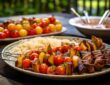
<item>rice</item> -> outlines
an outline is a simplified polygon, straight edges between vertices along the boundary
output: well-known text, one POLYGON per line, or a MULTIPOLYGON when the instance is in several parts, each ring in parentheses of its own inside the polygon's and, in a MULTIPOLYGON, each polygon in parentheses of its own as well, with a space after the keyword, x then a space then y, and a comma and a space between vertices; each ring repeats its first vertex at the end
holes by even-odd
POLYGON ((70 41, 69 39, 59 39, 51 37, 37 37, 35 38, 22 40, 22 41, 10 50, 11 53, 14 53, 23 54, 30 50, 38 49, 41 48, 45 48, 49 43, 53 49, 55 47, 61 46, 62 41, 64 43, 72 43, 77 44, 74 40, 70 41))

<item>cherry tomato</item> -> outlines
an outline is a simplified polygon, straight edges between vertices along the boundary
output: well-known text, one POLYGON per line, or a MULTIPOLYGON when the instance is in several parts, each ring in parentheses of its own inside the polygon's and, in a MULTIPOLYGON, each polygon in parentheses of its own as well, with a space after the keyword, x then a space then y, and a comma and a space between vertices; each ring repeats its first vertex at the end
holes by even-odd
POLYGON ((48 18, 50 22, 51 23, 55 23, 56 19, 54 16, 49 16, 48 18))
POLYGON ((64 53, 67 52, 70 47, 68 46, 70 45, 64 45, 59 48, 60 52, 64 53))
POLYGON ((3 32, 4 30, 4 28, 2 27, 0 27, 0 32, 3 32))
POLYGON ((14 23, 10 23, 9 25, 8 23, 8 30, 12 31, 16 30, 16 25, 14 23))
POLYGON ((47 27, 48 28, 44 28, 43 31, 44 34, 49 33, 51 33, 51 29, 47 27))
POLYGON ((75 46, 74 49, 77 51, 81 51, 81 48, 79 46, 75 46))
POLYGON ((32 26, 32 28, 36 28, 37 27, 37 23, 34 23, 32 26))
POLYGON ((34 59, 39 57, 40 56, 36 53, 32 53, 29 58, 32 60, 34 60, 34 59))
POLYGON ((5 39, 6 38, 6 34, 4 32, 0 32, 0 39, 5 39))
POLYGON ((55 73, 58 75, 65 75, 66 73, 65 67, 61 65, 59 66, 57 66, 56 69, 55 73))
POLYGON ((23 37, 27 36, 28 33, 27 30, 23 29, 20 29, 19 32, 20 37, 23 37))
POLYGON ((39 69, 40 73, 42 73, 46 74, 47 73, 48 65, 44 63, 40 65, 39 69))
POLYGON ((34 29, 30 29, 28 32, 29 35, 36 35, 36 30, 34 29))
POLYGON ((39 26, 38 25, 35 29, 37 34, 42 34, 43 32, 43 28, 39 26))
POLYGON ((4 31, 3 31, 6 35, 6 37, 10 37, 10 31, 8 29, 4 29, 4 31))
POLYGON ((40 26, 44 28, 44 27, 48 26, 48 23, 46 21, 42 21, 39 25, 40 26))
POLYGON ((56 20, 55 24, 60 24, 62 23, 58 20, 56 20))
POLYGON ((28 23, 24 23, 23 26, 24 29, 29 30, 31 29, 31 25, 28 23))
POLYGON ((55 26, 54 24, 49 24, 49 26, 48 27, 52 30, 50 31, 55 32, 56 31, 55 26))
POLYGON ((59 47, 56 47, 52 49, 52 52, 57 52, 59 49, 59 47))
POLYGON ((21 24, 17 24, 16 26, 16 30, 20 30, 24 28, 23 27, 21 24))
POLYGON ((50 66, 49 68, 48 66, 47 73, 48 74, 55 74, 56 67, 54 66, 50 66))
POLYGON ((39 23, 43 22, 42 21, 42 19, 38 18, 36 18, 36 22, 39 23))
POLYGON ((24 59, 22 63, 23 70, 24 69, 26 69, 30 67, 31 65, 31 60, 29 59, 24 59))
POLYGON ((61 31, 62 29, 62 24, 56 24, 55 27, 56 31, 61 31))
POLYGON ((63 63, 64 61, 64 59, 62 55, 57 55, 55 56, 54 57, 54 63, 55 65, 59 65, 63 63))
POLYGON ((68 57, 65 57, 64 61, 67 62, 72 62, 72 58, 68 57))
POLYGON ((10 34, 11 37, 14 38, 19 37, 19 33, 16 29, 15 31, 11 31, 10 34))
POLYGON ((48 18, 44 18, 43 21, 46 21, 49 25, 50 22, 48 18))

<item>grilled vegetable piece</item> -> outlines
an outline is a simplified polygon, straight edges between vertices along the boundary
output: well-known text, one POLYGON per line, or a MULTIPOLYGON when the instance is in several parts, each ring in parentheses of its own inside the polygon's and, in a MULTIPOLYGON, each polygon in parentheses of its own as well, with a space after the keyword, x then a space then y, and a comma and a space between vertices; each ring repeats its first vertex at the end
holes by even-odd
POLYGON ((20 67, 18 68, 22 68, 22 62, 25 57, 24 55, 20 55, 17 57, 17 61, 15 62, 15 66, 20 67))
POLYGON ((40 62, 38 58, 36 59, 32 62, 32 68, 34 72, 39 72, 40 62))
POLYGON ((41 52, 39 55, 39 59, 40 63, 43 63, 44 57, 46 56, 45 52, 41 52))
POLYGON ((73 73, 73 63, 71 62, 67 62, 63 65, 65 65, 66 73, 66 75, 72 75, 73 73))
POLYGON ((49 52, 47 53, 52 54, 52 48, 50 44, 48 44, 45 49, 45 52, 49 52))
POLYGON ((80 45, 79 45, 82 50, 85 51, 87 50, 87 47, 85 43, 87 42, 84 40, 82 41, 81 41, 80 45))
POLYGON ((93 51, 97 49, 96 45, 94 43, 90 42, 89 42, 91 49, 91 51, 93 51))
POLYGON ((100 38, 93 36, 92 37, 92 41, 96 46, 97 48, 101 48, 103 45, 103 40, 100 38))
POLYGON ((90 43, 87 41, 85 41, 85 45, 87 46, 87 50, 90 51, 92 50, 90 43))
POLYGON ((73 56, 72 59, 74 68, 77 68, 78 67, 79 59, 81 59, 77 56, 73 56))
POLYGON ((76 49, 75 51, 72 47, 69 51, 69 56, 72 57, 75 55, 76 55, 76 49))
POLYGON ((54 55, 50 55, 52 56, 49 56, 48 61, 52 66, 54 63, 54 55))

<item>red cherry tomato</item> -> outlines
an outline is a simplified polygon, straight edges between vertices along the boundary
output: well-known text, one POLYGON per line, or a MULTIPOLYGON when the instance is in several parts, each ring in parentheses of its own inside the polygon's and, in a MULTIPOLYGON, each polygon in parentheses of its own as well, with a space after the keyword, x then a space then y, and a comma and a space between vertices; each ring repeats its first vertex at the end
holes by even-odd
POLYGON ((48 66, 47 73, 48 74, 55 74, 56 67, 54 66, 50 66, 49 68, 48 66))
POLYGON ((61 65, 59 66, 57 66, 56 69, 55 73, 58 75, 65 75, 66 73, 65 67, 61 65))
POLYGON ((44 63, 40 65, 39 69, 40 73, 42 73, 46 74, 47 73, 48 65, 44 63))
POLYGON ((34 23, 32 26, 32 28, 36 28, 37 27, 37 23, 34 23))
POLYGON ((44 28, 43 31, 44 34, 49 33, 51 33, 51 29, 47 27, 48 28, 44 28))
POLYGON ((49 16, 48 18, 50 22, 51 23, 55 23, 56 19, 54 16, 49 16))
POLYGON ((28 32, 29 35, 36 35, 36 30, 34 29, 30 29, 28 32))
POLYGON ((75 46, 74 49, 77 51, 81 51, 81 48, 79 46, 75 46))
POLYGON ((24 69, 26 69, 30 67, 31 65, 31 60, 29 59, 24 59, 22 63, 23 70, 24 69))
POLYGON ((32 60, 34 60, 34 59, 39 57, 40 56, 36 53, 32 53, 29 58, 32 60))
POLYGON ((6 37, 10 37, 10 31, 8 29, 4 29, 4 31, 3 31, 6 35, 6 37))
POLYGON ((72 59, 69 57, 65 57, 64 61, 67 62, 72 62, 72 59))
POLYGON ((57 55, 55 56, 54 57, 54 63, 55 65, 59 65, 63 63, 64 61, 64 57, 61 55, 57 55))
POLYGON ((43 21, 38 25, 40 26, 44 28, 44 27, 48 26, 48 22, 44 21, 43 21))
POLYGON ((10 34, 11 37, 14 38, 19 37, 19 33, 16 29, 15 31, 11 31, 10 34))
POLYGON ((6 34, 4 32, 0 32, 0 39, 5 39, 6 38, 6 34))
POLYGON ((67 52, 70 47, 68 46, 70 45, 64 45, 60 47, 59 46, 59 51, 63 53, 67 52))
POLYGON ((59 47, 55 47, 57 48, 53 48, 52 51, 53 52, 57 52, 59 49, 59 47))

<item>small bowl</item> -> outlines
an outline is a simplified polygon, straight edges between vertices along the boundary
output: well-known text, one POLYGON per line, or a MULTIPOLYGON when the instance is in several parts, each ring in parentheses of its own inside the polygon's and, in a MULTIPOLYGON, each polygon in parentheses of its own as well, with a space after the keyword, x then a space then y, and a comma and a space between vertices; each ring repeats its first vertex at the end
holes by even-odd
MULTIPOLYGON (((100 27, 99 25, 98 27, 98 23, 101 18, 102 17, 96 16, 89 16, 89 17, 91 24, 84 24, 79 17, 72 18, 69 20, 69 24, 73 25, 74 26, 83 34, 87 36, 96 35, 94 36, 100 37, 104 39, 110 39, 110 19, 109 17, 104 23, 105 23, 104 25, 100 27), (106 27, 102 27, 105 25, 106 24, 106 27), (107 27, 108 25, 109 27, 107 27)), ((87 18, 83 17, 81 18, 85 19, 87 18)))

